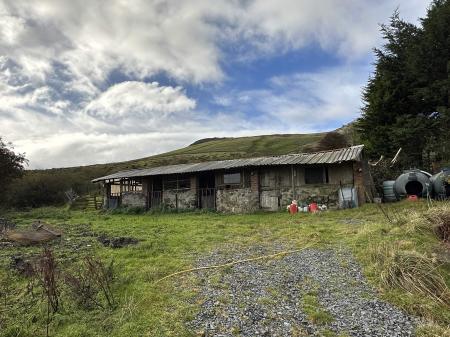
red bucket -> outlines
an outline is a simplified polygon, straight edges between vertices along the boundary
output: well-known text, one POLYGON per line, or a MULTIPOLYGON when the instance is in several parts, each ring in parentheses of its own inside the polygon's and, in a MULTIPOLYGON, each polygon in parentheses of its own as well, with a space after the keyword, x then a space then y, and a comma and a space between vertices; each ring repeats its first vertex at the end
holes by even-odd
POLYGON ((418 201, 418 196, 416 195, 409 195, 407 199, 410 201, 418 201))
POLYGON ((289 210, 290 214, 294 214, 298 212, 298 206, 294 204, 291 204, 289 208, 289 210))
POLYGON ((309 206, 309 211, 314 213, 318 211, 318 207, 317 203, 311 203, 309 206))

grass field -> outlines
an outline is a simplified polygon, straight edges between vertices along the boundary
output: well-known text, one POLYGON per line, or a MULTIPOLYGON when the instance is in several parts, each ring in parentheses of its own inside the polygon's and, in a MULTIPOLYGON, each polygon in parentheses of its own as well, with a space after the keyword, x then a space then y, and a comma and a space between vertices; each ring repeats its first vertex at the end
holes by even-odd
MULTIPOLYGON (((312 244, 316 247, 348 247, 362 266, 367 278, 380 292, 381 297, 413 314, 423 317, 427 323, 417 331, 419 336, 442 336, 449 333, 450 315, 448 303, 439 302, 430 294, 386 283, 383 274, 384 270, 378 254, 384 249, 417 254, 433 262, 448 285, 450 281, 449 249, 432 232, 414 224, 421 216, 411 218, 413 211, 426 210, 426 203, 399 203, 389 206, 389 213, 394 221, 390 224, 375 205, 367 205, 359 209, 327 212, 320 214, 300 214, 293 216, 283 213, 260 213, 245 215, 231 215, 211 213, 178 213, 137 215, 74 211, 61 208, 43 208, 25 212, 9 212, 5 215, 16 222, 19 227, 25 227, 38 218, 64 231, 62 240, 50 244, 62 268, 81 259, 86 254, 96 254, 106 261, 114 260, 116 279, 113 287, 117 305, 114 309, 99 309, 83 310, 76 306, 65 297, 64 289, 61 290, 61 310, 54 315, 50 324, 50 336, 191 336, 184 323, 193 318, 199 309, 200 300, 197 296, 199 283, 195 273, 176 276, 155 284, 157 280, 171 273, 194 266, 199 258, 212 251, 232 245, 236 247, 262 246, 275 247, 279 244, 293 249, 312 244), (100 234, 117 237, 130 236, 140 240, 139 244, 117 249, 103 246, 94 238, 100 234)), ((32 256, 40 253, 43 247, 0 247, 0 297, 5 304, 0 304, 0 336, 28 336, 45 335, 45 318, 46 306, 42 301, 35 307, 26 310, 14 309, 21 316, 11 317, 13 311, 8 309, 7 302, 27 295, 17 289, 26 285, 26 278, 11 271, 9 267, 12 255, 32 256)))

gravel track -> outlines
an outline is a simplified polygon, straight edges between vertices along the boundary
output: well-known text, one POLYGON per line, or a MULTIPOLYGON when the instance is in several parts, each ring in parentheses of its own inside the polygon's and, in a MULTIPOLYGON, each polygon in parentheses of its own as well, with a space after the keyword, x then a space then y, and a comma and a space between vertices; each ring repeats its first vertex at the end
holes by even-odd
MULTIPOLYGON (((200 299, 202 304, 200 312, 188 326, 199 336, 354 336, 405 337, 413 335, 416 319, 389 304, 378 299, 375 290, 367 284, 360 267, 348 251, 333 249, 306 249, 306 250, 279 258, 239 264, 219 270, 201 272, 198 276, 201 284, 200 299), (327 320, 315 319, 306 308, 305 298, 314 299, 317 303, 315 310, 326 313, 327 320)), ((216 252, 199 262, 199 266, 223 263, 259 255, 269 254, 281 249, 277 247, 267 250, 263 248, 254 247, 245 252, 228 249, 224 252, 216 252)))

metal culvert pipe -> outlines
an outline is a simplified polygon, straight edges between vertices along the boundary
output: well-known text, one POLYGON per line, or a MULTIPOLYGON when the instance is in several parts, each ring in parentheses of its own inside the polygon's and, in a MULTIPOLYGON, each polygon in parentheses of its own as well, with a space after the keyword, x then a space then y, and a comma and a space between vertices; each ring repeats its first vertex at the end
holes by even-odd
POLYGON ((395 180, 394 189, 396 195, 400 198, 404 198, 410 195, 415 195, 419 197, 426 197, 430 190, 431 193, 430 174, 424 171, 418 170, 407 170, 402 174, 395 180))
POLYGON ((445 199, 449 197, 450 197, 450 168, 445 168, 440 172, 439 172, 431 177, 430 180, 431 184, 433 188, 433 196, 436 198, 441 199, 445 199))
POLYGON ((384 181, 383 184, 383 198, 385 202, 393 202, 397 201, 397 196, 396 196, 394 188, 395 180, 390 180, 388 181, 384 181))

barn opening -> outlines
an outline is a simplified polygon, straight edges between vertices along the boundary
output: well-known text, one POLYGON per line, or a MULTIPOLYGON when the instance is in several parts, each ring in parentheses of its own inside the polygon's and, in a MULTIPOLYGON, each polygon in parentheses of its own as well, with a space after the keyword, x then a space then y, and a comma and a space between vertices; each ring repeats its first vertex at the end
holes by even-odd
POLYGON ((198 193, 198 207, 202 209, 215 209, 216 205, 216 195, 215 176, 214 172, 204 172, 198 175, 198 181, 199 188, 198 193))

